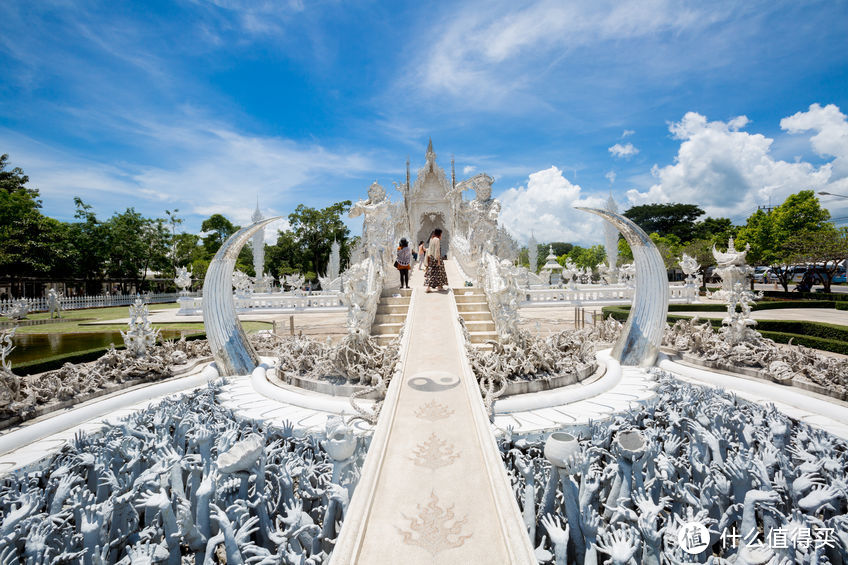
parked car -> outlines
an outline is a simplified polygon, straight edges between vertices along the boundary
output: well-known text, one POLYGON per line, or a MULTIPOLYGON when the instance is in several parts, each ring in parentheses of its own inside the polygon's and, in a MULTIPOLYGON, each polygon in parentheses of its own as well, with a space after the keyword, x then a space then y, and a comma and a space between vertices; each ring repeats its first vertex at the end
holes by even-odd
POLYGON ((758 283, 762 283, 769 282, 769 275, 771 272, 769 267, 765 266, 759 266, 755 268, 753 275, 754 282, 758 283))

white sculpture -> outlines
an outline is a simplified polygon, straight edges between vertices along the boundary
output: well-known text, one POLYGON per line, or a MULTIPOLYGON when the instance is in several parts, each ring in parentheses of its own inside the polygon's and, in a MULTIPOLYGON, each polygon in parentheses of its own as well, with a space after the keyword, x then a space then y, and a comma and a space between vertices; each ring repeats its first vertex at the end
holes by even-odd
MULTIPOLYGON (((604 222, 604 239, 608 270, 605 277, 611 285, 617 282, 617 271, 618 243, 619 233, 609 222, 604 222)), ((618 213, 618 208, 616 203, 611 194, 606 204, 606 210, 613 213, 618 213)))
POLYGON ((326 276, 332 280, 338 278, 340 274, 340 244, 335 239, 331 247, 331 251, 329 259, 327 272, 326 276))
POLYGON ((191 286, 192 278, 191 270, 184 267, 177 267, 174 281, 178 288, 180 288, 180 294, 185 297, 189 292, 187 289, 191 286))
POLYGON ((232 277, 232 284, 237 295, 244 296, 249 295, 253 290, 254 284, 250 277, 245 273, 239 270, 234 270, 232 277))
POLYGON ((126 332, 120 331, 127 349, 136 357, 143 357, 147 355, 147 351, 154 346, 159 337, 160 333, 160 329, 154 329, 148 318, 149 314, 148 306, 138 297, 129 309, 130 315, 129 328, 126 332))
POLYGON ((531 233, 531 237, 528 243, 528 251, 529 271, 532 273, 536 273, 538 270, 538 244, 532 232, 531 233))
POLYGON ((331 247, 331 251, 328 263, 326 275, 318 277, 322 290, 341 290, 340 265, 340 245, 335 239, 331 247))
POLYGON ((686 286, 695 286, 696 280, 695 276, 699 271, 701 266, 696 259, 685 253, 684 252, 679 260, 679 264, 681 268, 686 276, 686 286))
MULTIPOLYGON (((252 239, 253 263, 256 280, 260 288, 256 292, 267 292, 264 288, 264 260, 265 256, 264 229, 262 229, 253 234, 252 239)), ((257 198, 257 204, 251 219, 254 224, 264 219, 259 208, 258 196, 257 198)))
POLYGON ((633 287, 635 284, 636 272, 636 268, 634 263, 628 263, 622 265, 619 270, 619 278, 620 282, 624 282, 628 287, 633 287))
POLYGON ((561 283, 561 276, 565 282, 570 282, 575 270, 573 263, 570 263, 570 259, 567 260, 565 268, 557 262, 557 257, 554 253, 552 246, 549 246, 549 253, 546 258, 546 262, 542 268, 542 273, 548 274, 544 277, 550 285, 557 285, 561 283))
POLYGON ((56 318, 61 318, 61 312, 62 308, 61 301, 61 295, 51 288, 48 292, 47 296, 48 310, 51 319, 56 318))
POLYGON ((744 286, 748 278, 753 272, 753 268, 746 264, 746 255, 750 248, 750 244, 746 244, 746 248, 741 251, 736 250, 733 238, 729 237, 728 246, 727 251, 723 253, 718 251, 713 244, 712 252, 717 264, 715 271, 722 279, 722 289, 709 295, 716 300, 727 301, 731 299, 735 285, 739 283, 744 286))
POLYGON ((449 198, 456 200, 456 219, 457 231, 466 235, 470 245, 470 251, 474 256, 478 256, 484 251, 493 252, 498 238, 498 228, 497 223, 500 210, 500 202, 491 198, 492 186, 494 179, 485 173, 481 173, 460 183, 448 193, 449 198), (469 202, 462 201, 459 195, 466 190, 475 190, 475 198, 469 202))
POLYGON ((391 204, 383 187, 375 181, 368 189, 369 198, 355 203, 350 209, 349 217, 354 218, 364 214, 362 243, 367 256, 374 259, 383 271, 393 263, 391 251, 394 234, 391 218, 391 204))
POLYGON ((727 315, 722 321, 723 326, 722 331, 728 344, 733 345, 755 339, 759 336, 752 328, 757 322, 751 316, 751 304, 754 300, 753 293, 744 290, 742 284, 737 282, 734 286, 732 291, 728 297, 727 310, 727 315), (738 306, 741 311, 736 311, 738 306))
POLYGON ((13 302, 12 307, 7 311, 6 316, 11 319, 17 320, 26 319, 29 312, 29 303, 24 297, 13 302))
POLYGON ((286 285, 288 287, 288 291, 296 295, 302 295, 303 293, 302 287, 303 287, 305 280, 304 276, 298 272, 293 274, 287 275, 284 278, 285 287, 286 285))
POLYGON ((342 293, 340 297, 343 304, 349 307, 347 324, 348 332, 352 334, 368 335, 376 313, 379 295, 382 289, 378 266, 373 258, 368 258, 353 265, 346 271, 346 275, 342 283, 342 293))
POLYGON ((481 260, 481 275, 489 306, 499 337, 502 341, 510 338, 518 329, 519 318, 518 313, 519 303, 521 299, 518 284, 518 271, 508 260, 501 260, 493 254, 485 252, 481 260))

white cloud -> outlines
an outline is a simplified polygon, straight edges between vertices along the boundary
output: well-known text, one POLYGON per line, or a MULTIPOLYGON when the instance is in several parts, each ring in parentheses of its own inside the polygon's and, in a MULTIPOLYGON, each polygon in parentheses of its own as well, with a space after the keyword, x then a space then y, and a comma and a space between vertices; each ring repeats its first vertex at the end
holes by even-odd
MULTIPOLYGON (((803 161, 791 163, 773 158, 770 151, 773 140, 762 135, 740 131, 749 121, 744 115, 725 122, 719 121, 709 122, 706 117, 694 112, 688 112, 681 121, 670 124, 669 131, 681 142, 674 164, 661 167, 655 164, 651 171, 657 182, 646 191, 630 190, 627 194, 632 205, 650 202, 674 202, 697 203, 713 216, 726 216, 736 220, 744 220, 759 204, 780 202, 791 194, 804 189, 823 190, 848 190, 848 178, 835 174, 833 163, 826 163, 818 167, 803 161)), ((845 127, 845 117, 834 106, 832 110, 811 107, 810 112, 798 114, 781 122, 782 127, 792 132, 813 129, 824 135, 817 151, 847 154, 838 142, 840 127, 845 127)))
POLYGON ((818 104, 812 104, 807 112, 799 112, 789 117, 782 119, 780 123, 781 128, 792 134, 797 134, 809 131, 817 132, 810 139, 811 144, 816 153, 822 157, 833 157, 832 165, 834 175, 843 176, 848 176, 848 123, 845 116, 836 105, 832 104, 823 107, 818 104))
POLYGON ((468 165, 463 168, 463 175, 468 175, 472 173, 476 170, 475 166, 468 165))
POLYGON ((635 134, 635 131, 633 130, 624 130, 622 133, 621 137, 622 139, 634 134, 635 134))
POLYGON ((520 241, 528 240, 532 231, 538 241, 562 241, 589 244, 599 243, 602 239, 602 231, 598 230, 601 220, 595 216, 573 208, 577 206, 603 207, 605 201, 599 197, 581 197, 581 186, 573 184, 565 178, 559 168, 553 167, 530 174, 526 185, 508 189, 499 196, 502 206, 500 219, 504 226, 520 241), (591 234, 597 234, 598 238, 593 238, 591 234))
POLYGON ((614 171, 609 171, 605 174, 605 178, 609 179, 610 184, 614 183, 617 175, 614 171))
POLYGON ((633 144, 628 142, 624 145, 617 143, 607 149, 614 157, 619 158, 623 158, 628 159, 639 153, 639 151, 633 144))
MULTIPOLYGON (((284 138, 252 135, 236 131, 225 124, 199 120, 173 124, 154 122, 134 124, 138 141, 157 147, 168 160, 154 166, 123 162, 103 163, 84 158, 0 129, 0 144, 11 148, 12 160, 30 175, 32 185, 40 189, 47 214, 66 219, 71 217, 70 203, 72 196, 80 196, 95 207, 99 217, 106 217, 131 205, 146 215, 161 215, 165 208, 179 208, 180 215, 199 218, 218 212, 243 225, 249 221, 258 195, 262 209, 291 211, 298 203, 328 205, 321 200, 321 182, 330 177, 338 178, 381 170, 370 157, 353 151, 332 150, 317 144, 300 144, 284 138)), ((187 221, 186 230, 198 229, 197 221, 187 221)))
MULTIPOLYGON (((503 0, 497 4, 477 2, 465 3, 458 9, 451 9, 439 26, 427 21, 428 31, 418 41, 418 56, 412 59, 405 85, 415 84, 416 91, 428 94, 452 94, 472 106, 515 108, 516 99, 538 101, 539 95, 530 86, 550 70, 550 66, 580 48, 608 42, 620 50, 622 42, 633 40, 651 40, 664 35, 681 36, 727 19, 735 9, 727 4, 700 5, 669 0, 579 0, 568 2, 556 0, 540 0, 517 4, 503 0)), ((643 59, 645 70, 655 70, 659 66, 643 59)))

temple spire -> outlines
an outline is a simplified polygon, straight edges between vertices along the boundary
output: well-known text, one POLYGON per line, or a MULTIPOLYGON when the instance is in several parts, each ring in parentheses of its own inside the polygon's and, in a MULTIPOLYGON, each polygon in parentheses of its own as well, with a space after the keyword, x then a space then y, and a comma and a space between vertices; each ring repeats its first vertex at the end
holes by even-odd
POLYGON ((254 223, 259 221, 263 219, 260 209, 259 204, 259 200, 258 195, 257 193, 256 200, 256 207, 252 217, 252 220, 254 223))
POLYGON ((408 192, 410 188, 410 160, 408 155, 406 162, 406 188, 408 192))
POLYGON ((455 160, 453 155, 452 154, 451 161, 451 176, 452 188, 456 189, 455 188, 456 186, 455 167, 455 160))
POLYGON ((427 151, 428 154, 434 152, 432 142, 432 138, 430 137, 429 139, 427 151))

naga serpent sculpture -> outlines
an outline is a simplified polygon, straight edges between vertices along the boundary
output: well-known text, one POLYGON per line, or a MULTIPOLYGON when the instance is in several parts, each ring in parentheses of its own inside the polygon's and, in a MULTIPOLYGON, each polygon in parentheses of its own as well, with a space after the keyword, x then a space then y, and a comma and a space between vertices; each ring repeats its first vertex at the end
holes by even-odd
POLYGON ((259 363, 258 355, 248 341, 236 314, 232 286, 232 277, 237 258, 244 244, 259 230, 282 217, 272 217, 255 223, 236 232, 221 246, 208 267, 204 281, 202 304, 204 325, 207 337, 220 376, 249 375, 259 363))
POLYGON ((629 316, 611 355, 623 365, 647 367, 653 366, 656 360, 666 324, 669 296, 667 271, 660 253, 647 234, 631 220, 617 213, 595 208, 577 207, 577 209, 598 215, 605 219, 618 229, 631 247, 636 267, 636 279, 634 297, 629 316))

